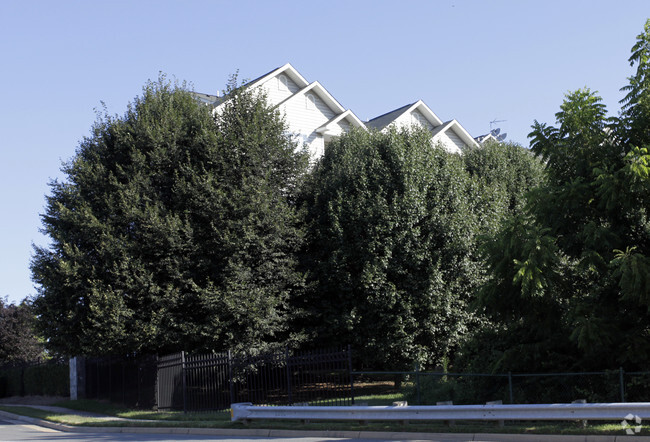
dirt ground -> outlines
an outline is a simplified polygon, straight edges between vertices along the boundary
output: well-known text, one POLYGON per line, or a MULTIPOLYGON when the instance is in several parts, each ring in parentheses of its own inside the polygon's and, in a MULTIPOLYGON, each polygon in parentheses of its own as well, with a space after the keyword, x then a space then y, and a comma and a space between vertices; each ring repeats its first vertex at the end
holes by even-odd
POLYGON ((33 405, 50 405, 64 400, 68 400, 70 397, 52 396, 15 396, 11 397, 0 398, 0 404, 4 404, 8 405, 10 404, 33 405))

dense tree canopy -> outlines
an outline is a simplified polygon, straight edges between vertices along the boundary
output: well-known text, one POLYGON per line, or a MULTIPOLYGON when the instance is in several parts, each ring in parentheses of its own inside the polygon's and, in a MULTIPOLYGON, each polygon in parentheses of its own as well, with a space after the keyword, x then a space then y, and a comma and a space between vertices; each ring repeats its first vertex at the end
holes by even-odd
POLYGON ((320 342, 335 344, 352 344, 363 363, 376 368, 404 368, 416 361, 429 364, 442 363, 473 321, 467 305, 483 276, 476 254, 476 236, 495 226, 510 203, 510 196, 518 206, 520 196, 509 195, 503 181, 495 177, 507 168, 506 149, 495 148, 471 156, 472 174, 468 173, 462 158, 431 144, 430 134, 425 131, 393 130, 387 133, 355 131, 332 142, 314 172, 305 196, 310 225, 307 258, 311 272, 311 291, 304 304, 311 312, 311 329, 320 342), (481 161, 490 157, 493 162, 481 161))
POLYGON ((524 371, 546 367, 550 369, 599 369, 623 366, 635 369, 646 367, 650 357, 650 159, 648 149, 650 144, 647 71, 650 64, 650 20, 643 34, 639 35, 630 60, 638 65, 636 76, 631 77, 620 118, 608 118, 606 110, 599 97, 587 88, 569 93, 556 116, 557 126, 550 126, 536 122, 531 133, 533 151, 542 156, 546 163, 547 183, 530 195, 527 213, 510 219, 485 249, 491 265, 491 282, 484 287, 481 298, 486 311, 500 324, 501 332, 488 334, 488 339, 501 343, 489 361, 496 368, 524 371))
POLYGON ((521 213, 524 209, 528 192, 541 184, 544 178, 544 169, 543 164, 538 157, 528 150, 514 143, 488 143, 478 148, 469 150, 462 156, 466 168, 482 188, 488 193, 497 192, 498 196, 490 201, 491 210, 497 215, 491 218, 490 231, 497 229, 504 215, 521 213))
POLYGON ((637 71, 630 77, 619 118, 610 118, 599 97, 588 88, 568 93, 553 125, 534 122, 530 152, 513 144, 492 144, 456 155, 431 144, 431 133, 413 128, 383 132, 355 130, 329 142, 323 157, 308 171, 308 154, 297 148, 278 113, 267 106, 263 97, 235 86, 218 114, 199 104, 185 88, 169 84, 164 78, 147 85, 122 117, 100 116, 90 136, 82 141, 75 157, 64 167, 66 180, 52 182, 42 227, 52 240, 51 246, 36 249, 32 264, 33 277, 39 288, 33 311, 50 350, 65 354, 127 353, 237 349, 255 352, 280 343, 318 347, 352 344, 356 356, 367 368, 396 369, 444 364, 450 359, 463 371, 560 371, 610 368, 643 369, 650 358, 650 20, 632 50, 630 61, 637 71))
POLYGON ((64 354, 133 353, 234 348, 254 350, 289 338, 286 325, 291 311, 286 307, 291 292, 302 285, 302 276, 296 269, 295 253, 303 240, 299 214, 293 204, 295 189, 307 165, 307 156, 294 145, 280 116, 266 105, 265 98, 232 87, 230 100, 215 118, 208 107, 200 105, 184 87, 172 85, 163 78, 148 84, 122 117, 103 116, 97 121, 90 136, 82 141, 74 158, 64 168, 67 179, 53 182, 42 227, 52 240, 51 247, 36 249, 32 264, 33 277, 39 288, 34 305, 49 347, 64 354))
POLYGON ((4 299, 0 298, 0 365, 9 364, 17 364, 37 362, 44 358, 44 348, 42 343, 35 333, 35 316, 28 301, 24 301, 18 305, 9 303, 6 298, 4 299))

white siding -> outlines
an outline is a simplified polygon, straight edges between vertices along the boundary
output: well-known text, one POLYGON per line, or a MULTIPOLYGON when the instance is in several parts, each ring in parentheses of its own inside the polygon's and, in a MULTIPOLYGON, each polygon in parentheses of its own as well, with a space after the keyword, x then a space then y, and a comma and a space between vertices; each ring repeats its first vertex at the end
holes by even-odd
POLYGON ((456 133, 452 130, 448 130, 444 132, 449 138, 454 145, 461 151, 466 150, 467 146, 456 133))
MULTIPOLYGON (((357 121, 350 118, 344 118, 328 127, 325 135, 314 132, 340 114, 338 105, 333 104, 336 110, 332 109, 322 100, 318 94, 322 94, 329 100, 329 96, 317 82, 311 84, 310 88, 307 92, 301 93, 307 83, 291 66, 287 64, 284 71, 278 74, 274 73, 260 79, 257 88, 264 92, 271 106, 277 106, 278 110, 284 115, 288 126, 288 131, 296 136, 299 144, 308 146, 314 160, 323 154, 325 141, 334 136, 349 132, 357 121), (298 83, 292 80, 292 74, 298 83), (309 97, 313 97, 313 101, 309 101, 309 97)), ((447 130, 443 132, 436 131, 442 129, 440 120, 434 115, 429 114, 429 110, 423 102, 419 101, 413 104, 397 110, 385 115, 381 121, 387 121, 399 112, 403 112, 390 124, 397 127, 408 127, 417 125, 425 128, 436 135, 432 137, 432 143, 438 143, 451 152, 462 153, 467 147, 458 134, 465 135, 461 128, 457 134, 451 128, 458 122, 446 123, 447 130), (425 114, 430 115, 433 121, 426 119, 425 114), (415 108, 409 112, 404 111, 409 108, 415 108)), ((213 112, 217 113, 222 110, 219 105, 213 112)))
POLYGON ((324 152, 324 148, 325 144, 323 136, 315 132, 309 134, 304 134, 296 133, 297 148, 301 149, 306 146, 310 154, 310 160, 314 161, 321 157, 324 152))
POLYGON ((288 75, 284 74, 280 74, 268 80, 260 86, 266 94, 270 105, 276 105, 286 99, 300 90, 297 84, 290 79, 288 75), (284 85, 280 79, 282 75, 286 80, 287 86, 284 85))
POLYGON ((411 124, 415 124, 421 126, 425 128, 431 132, 434 130, 434 126, 429 122, 423 114, 416 109, 415 110, 411 112, 411 124))
POLYGON ((329 125, 327 129, 327 133, 324 138, 327 143, 332 137, 339 136, 350 131, 351 127, 350 123, 344 118, 336 123, 329 125))
POLYGON ((455 153, 462 153, 466 146, 458 136, 451 130, 448 130, 435 137, 434 142, 441 143, 448 152, 455 153))
POLYGON ((413 123, 410 114, 402 114, 397 118, 390 124, 394 124, 396 128, 404 127, 408 127, 412 125, 413 123))
POLYGON ((410 127, 414 125, 420 126, 425 128, 429 130, 429 131, 433 131, 434 127, 419 111, 415 110, 413 112, 405 113, 396 118, 391 125, 395 125, 395 127, 410 127))
POLYGON ((425 128, 432 132, 434 130, 434 126, 430 123, 422 113, 416 109, 409 113, 405 113, 399 116, 392 124, 394 124, 398 127, 409 127, 415 125, 417 125, 425 128))
POLYGON ((309 146, 313 160, 323 155, 324 145, 323 137, 314 131, 335 117, 335 113, 318 96, 315 92, 310 91, 305 94, 299 94, 285 102, 280 109, 286 116, 290 131, 299 135, 309 146), (314 109, 308 109, 308 101, 307 94, 312 94, 314 98, 314 109))
POLYGON ((324 152, 324 139, 320 134, 312 133, 310 137, 307 139, 308 143, 311 160, 314 161, 323 156, 324 152))
POLYGON ((289 100, 281 106, 281 110, 285 113, 287 121, 293 131, 307 134, 311 134, 316 129, 328 122, 335 115, 333 111, 327 107, 316 95, 315 99, 316 109, 307 109, 307 98, 301 94, 289 100))
POLYGON ((343 119, 338 122, 338 127, 339 127, 341 132, 344 133, 346 133, 350 131, 351 130, 351 126, 349 122, 347 120, 343 119))

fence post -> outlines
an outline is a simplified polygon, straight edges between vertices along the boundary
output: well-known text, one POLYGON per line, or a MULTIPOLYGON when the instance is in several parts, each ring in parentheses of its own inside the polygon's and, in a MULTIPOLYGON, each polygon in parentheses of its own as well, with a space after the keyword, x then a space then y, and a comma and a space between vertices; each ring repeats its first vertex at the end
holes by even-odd
POLYGON ((416 383, 417 401, 417 405, 421 405, 421 398, 420 377, 420 368, 419 361, 416 361, 416 367, 415 365, 416 373, 416 383))
POLYGON ((510 400, 510 404, 514 404, 513 399, 513 389, 512 378, 512 374, 509 370, 508 375, 509 393, 510 400))
POLYGON ((20 369, 20 396, 23 397, 25 396, 25 383, 24 379, 25 371, 25 366, 21 366, 20 369))
POLYGON ((349 343, 347 348, 348 356, 348 366, 350 381, 351 405, 355 405, 354 392, 354 381, 352 368, 352 364, 351 347, 349 343))
POLYGON ((184 413, 187 413, 187 404, 186 383, 186 371, 185 356, 185 352, 181 350, 181 357, 182 377, 182 381, 183 403, 183 409, 184 413))
MULTIPOLYGON (((111 402, 112 398, 111 394, 113 390, 112 376, 113 368, 113 361, 115 357, 111 356, 109 356, 108 361, 108 390, 106 396, 106 398, 111 402)), ((99 383, 99 376, 98 378, 98 385, 99 383)))
POLYGON ((229 378, 230 400, 231 404, 235 403, 234 390, 233 376, 232 363, 232 355, 231 350, 228 350, 228 362, 229 378))
POLYGON ((70 400, 85 399, 86 397, 86 381, 85 358, 77 355, 69 360, 70 390, 70 400))
POLYGON ((285 347, 285 361, 287 369, 287 378, 288 400, 288 405, 291 405, 293 403, 292 396, 291 375, 290 364, 288 347, 285 347))
POLYGON ((158 354, 157 353, 155 357, 156 369, 156 375, 155 388, 156 400, 155 409, 159 411, 161 403, 160 396, 160 358, 158 354))
POLYGON ((125 359, 122 364, 121 376, 122 396, 122 403, 126 405, 126 392, 125 377, 126 379, 125 373, 126 365, 127 361, 125 359))
POLYGON ((619 367, 619 378, 620 390, 621 402, 625 402, 625 396, 624 377, 624 371, 622 367, 619 367))

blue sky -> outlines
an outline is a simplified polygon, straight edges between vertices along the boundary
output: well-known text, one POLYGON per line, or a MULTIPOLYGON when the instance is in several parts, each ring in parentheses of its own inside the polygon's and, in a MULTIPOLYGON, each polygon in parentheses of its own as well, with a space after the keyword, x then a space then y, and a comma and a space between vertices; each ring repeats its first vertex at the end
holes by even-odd
POLYGON ((196 91, 211 93, 224 88, 229 75, 239 70, 239 78, 254 78, 290 61, 308 81, 318 80, 341 104, 366 120, 421 98, 442 120, 457 119, 474 137, 489 131, 492 120, 506 120, 498 124, 511 140, 527 145, 526 136, 534 119, 551 124, 566 92, 587 86, 599 92, 611 113, 616 115, 622 87, 633 71, 626 59, 650 12, 648 0, 610 1, 441 0, 361 1, 221 1, 179 0, 97 1, 1 0, 0 5, 0 189, 0 294, 16 302, 35 293, 28 270, 33 244, 46 245, 49 241, 38 232, 50 179, 64 179, 59 170, 62 163, 73 157, 80 140, 88 134, 103 100, 111 114, 122 114, 147 80, 157 78, 159 71, 191 83, 196 91))

